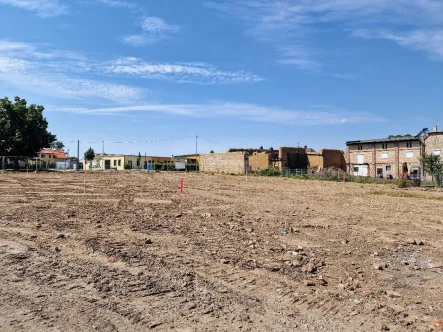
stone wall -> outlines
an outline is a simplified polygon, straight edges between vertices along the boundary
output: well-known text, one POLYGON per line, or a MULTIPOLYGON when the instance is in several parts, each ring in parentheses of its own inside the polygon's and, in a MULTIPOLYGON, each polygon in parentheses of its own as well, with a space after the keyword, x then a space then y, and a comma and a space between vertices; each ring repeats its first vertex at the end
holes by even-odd
POLYGON ((245 152, 228 152, 224 153, 218 153, 200 154, 200 171, 205 172, 228 173, 240 174, 244 174, 248 166, 248 154, 245 152))

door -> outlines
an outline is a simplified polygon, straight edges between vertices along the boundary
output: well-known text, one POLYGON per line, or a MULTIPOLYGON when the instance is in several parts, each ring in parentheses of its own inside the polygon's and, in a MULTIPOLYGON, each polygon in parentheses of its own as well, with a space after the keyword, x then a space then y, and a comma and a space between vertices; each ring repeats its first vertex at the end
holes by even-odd
POLYGON ((363 164, 364 162, 364 154, 358 154, 357 157, 357 164, 363 164))
POLYGON ((109 160, 105 160, 105 169, 110 169, 111 165, 111 161, 109 160))
POLYGON ((129 169, 132 169, 132 160, 129 160, 128 163, 129 169))
POLYGON ((287 157, 288 163, 287 167, 290 169, 307 169, 307 155, 305 154, 296 153, 294 154, 288 153, 287 157))

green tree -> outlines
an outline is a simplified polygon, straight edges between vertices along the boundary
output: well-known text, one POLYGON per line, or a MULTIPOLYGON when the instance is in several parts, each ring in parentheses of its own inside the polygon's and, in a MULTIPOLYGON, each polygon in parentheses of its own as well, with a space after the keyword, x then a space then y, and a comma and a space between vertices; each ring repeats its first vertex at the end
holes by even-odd
POLYGON ((44 107, 40 105, 31 104, 27 106, 27 101, 16 96, 13 103, 7 97, 0 99, 0 155, 7 156, 33 156, 43 148, 48 146, 56 140, 56 136, 52 134, 48 131, 48 123, 43 115, 44 107))
POLYGON ((142 157, 139 151, 137 158, 137 163, 138 169, 140 169, 141 161, 142 157))
POLYGON ((55 141, 50 144, 50 148, 55 150, 59 150, 63 151, 64 147, 65 147, 63 143, 64 142, 59 141, 55 141))
POLYGON ((441 173, 442 169, 442 165, 440 161, 440 156, 436 155, 423 153, 421 159, 420 159, 422 163, 424 171, 427 173, 432 175, 432 181, 435 186, 435 176, 439 174, 436 173, 441 173))
POLYGON ((95 158, 95 154, 94 150, 90 147, 84 154, 84 159, 90 161, 91 161, 95 158))
POLYGON ((88 161, 89 165, 89 168, 92 169, 92 159, 93 161, 95 157, 95 153, 94 150, 90 147, 84 154, 84 159, 88 161))
POLYGON ((213 154, 214 152, 214 150, 210 150, 210 153, 213 154))

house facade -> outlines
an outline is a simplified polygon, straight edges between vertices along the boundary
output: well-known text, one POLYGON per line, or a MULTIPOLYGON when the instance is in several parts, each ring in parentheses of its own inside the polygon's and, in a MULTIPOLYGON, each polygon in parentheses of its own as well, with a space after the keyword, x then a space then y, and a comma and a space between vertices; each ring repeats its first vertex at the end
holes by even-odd
POLYGON ((443 148, 443 132, 438 132, 437 127, 434 127, 432 133, 425 129, 415 136, 392 136, 382 139, 378 139, 351 141, 346 142, 346 160, 347 172, 352 175, 356 176, 386 178, 399 178, 402 174, 402 166, 405 162, 408 167, 408 175, 415 177, 419 177, 428 176, 423 172, 423 168, 420 160, 423 153, 440 155, 443 148))
POLYGON ((58 161, 63 161, 68 158, 66 154, 63 151, 59 150, 47 149, 43 149, 38 153, 39 157, 38 159, 45 163, 54 163, 54 164, 58 161))

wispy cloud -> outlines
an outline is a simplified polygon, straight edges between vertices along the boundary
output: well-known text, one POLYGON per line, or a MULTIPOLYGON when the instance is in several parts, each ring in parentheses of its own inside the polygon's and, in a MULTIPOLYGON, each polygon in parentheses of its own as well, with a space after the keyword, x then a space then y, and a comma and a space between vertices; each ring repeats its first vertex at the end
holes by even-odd
POLYGON ((4 4, 14 6, 28 11, 35 12, 39 16, 43 18, 58 16, 66 13, 67 7, 62 4, 60 0, 0 0, 0 5, 4 4))
POLYGON ((342 111, 327 107, 311 109, 285 109, 252 104, 236 103, 210 103, 206 104, 145 104, 133 106, 129 106, 106 108, 76 108, 52 107, 51 110, 55 111, 70 112, 84 114, 107 115, 115 115, 124 113, 143 112, 158 112, 172 115, 188 117, 240 119, 259 122, 293 125, 323 125, 327 124, 332 125, 349 124, 363 122, 373 122, 382 121, 383 119, 372 114, 361 112, 356 112, 342 111))
POLYGON ((222 2, 208 1, 206 5, 217 10, 225 15, 238 19, 243 24, 246 34, 264 42, 272 44, 280 55, 276 62, 287 64, 291 64, 301 69, 313 71, 325 71, 324 64, 327 63, 328 52, 322 50, 322 45, 317 45, 313 51, 312 41, 314 34, 320 34, 331 29, 329 24, 333 24, 346 36, 347 32, 362 29, 378 31, 403 31, 392 35, 390 39, 387 33, 385 37, 403 46, 426 51, 438 55, 440 51, 440 35, 443 23, 443 0, 419 0, 415 1, 405 0, 281 0, 277 1, 259 0, 226 0, 222 2), (423 40, 426 35, 430 36, 430 41, 423 40))
POLYGON ((149 93, 147 89, 126 85, 112 83, 113 79, 122 77, 135 76, 141 78, 166 80, 176 83, 209 84, 225 84, 258 82, 263 79, 251 73, 240 71, 225 71, 204 63, 147 63, 135 58, 122 58, 101 62, 73 52, 57 50, 52 50, 49 45, 35 44, 6 40, 0 40, 0 82, 6 82, 8 86, 14 86, 31 92, 68 99, 95 99, 118 103, 130 104, 141 101, 149 93), (94 79, 89 78, 93 75, 94 79))
POLYGON ((259 82, 264 79, 252 73, 241 71, 227 71, 221 70, 209 64, 203 63, 150 63, 144 62, 136 58, 121 58, 107 63, 106 62, 105 71, 116 74, 120 74, 145 78, 150 79, 157 79, 173 81, 177 83, 215 84, 245 83, 252 82, 259 82))
POLYGON ((119 103, 132 103, 140 100, 147 91, 141 88, 88 79, 71 77, 64 73, 52 72, 41 66, 37 63, 25 60, 6 58, 8 57, 0 57, 0 82, 6 82, 8 85, 32 92, 36 91, 40 94, 57 98, 68 99, 85 99, 92 98, 119 103))
POLYGON ((127 44, 134 46, 143 46, 143 45, 156 43, 171 36, 172 34, 176 33, 180 30, 180 26, 176 25, 172 25, 165 22, 162 18, 156 17, 147 17, 142 20, 140 24, 142 31, 142 33, 136 35, 132 35, 124 37, 123 41, 127 44))
POLYGON ((138 6, 134 3, 126 1, 120 0, 95 0, 98 2, 112 7, 116 7, 132 9, 136 9, 137 7, 138 6))
POLYGON ((29 91, 58 98, 77 99, 94 98, 114 102, 129 102, 139 101, 147 91, 136 87, 71 76, 71 72, 86 72, 95 66, 87 58, 75 53, 50 50, 42 51, 40 45, 0 40, 0 82, 5 82, 9 85, 29 91))
POLYGON ((398 33, 383 31, 361 30, 354 31, 353 35, 357 37, 366 38, 386 39, 394 42, 401 46, 425 52, 429 54, 431 59, 438 60, 443 60, 443 27, 442 29, 432 30, 415 30, 404 33, 398 33))

